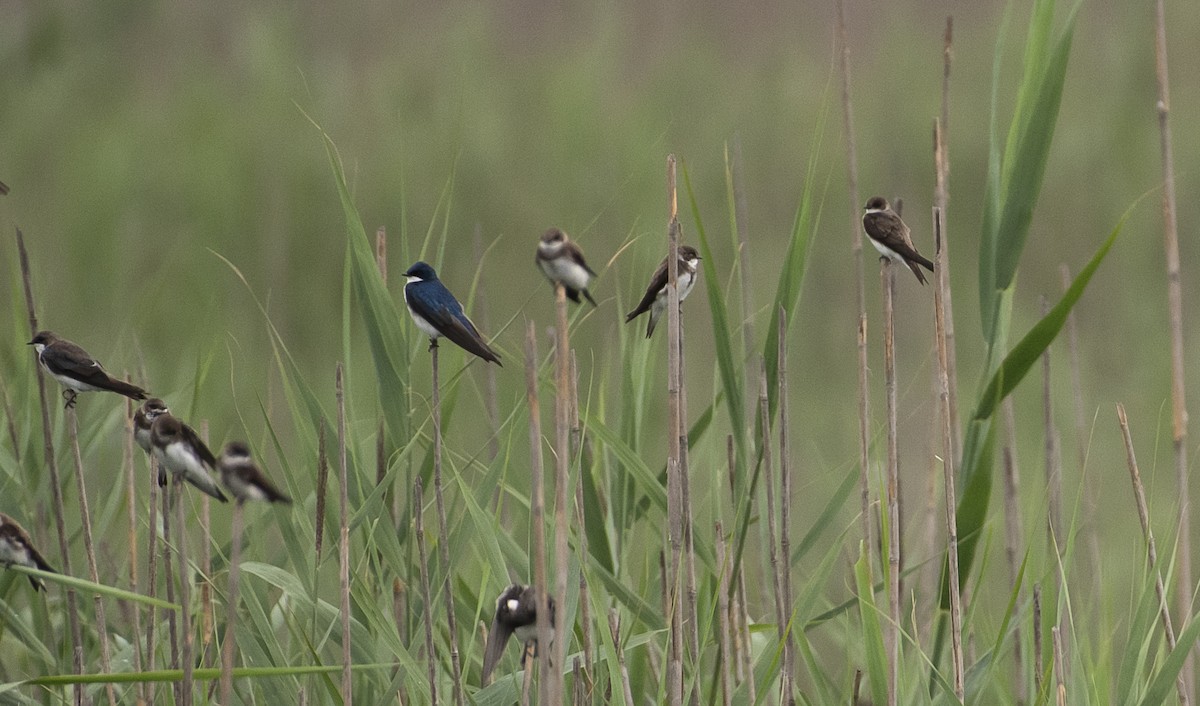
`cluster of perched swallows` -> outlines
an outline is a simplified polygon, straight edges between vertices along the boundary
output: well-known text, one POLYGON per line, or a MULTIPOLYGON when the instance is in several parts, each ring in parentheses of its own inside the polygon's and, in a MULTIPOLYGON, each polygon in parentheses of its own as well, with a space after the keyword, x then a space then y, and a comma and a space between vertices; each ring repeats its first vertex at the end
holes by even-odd
MULTIPOLYGON (((134 432, 137 445, 160 461, 159 485, 165 484, 165 468, 223 503, 226 499, 208 471, 218 469, 226 486, 240 503, 248 499, 287 503, 291 501, 269 482, 251 458, 248 446, 242 442, 230 442, 216 459, 193 429, 171 415, 162 399, 149 398, 141 388, 109 376, 98 363, 80 347, 45 330, 32 339, 42 367, 65 388, 63 393, 67 406, 73 406, 77 392, 108 390, 145 402, 135 415, 134 432)), ((442 336, 483 360, 501 365, 499 355, 491 348, 429 264, 419 261, 406 270, 405 303, 418 329, 430 338, 431 349, 442 336)), ((484 684, 501 658, 505 644, 514 633, 522 643, 536 643, 537 589, 514 583, 499 596, 483 659, 484 684)), ((561 230, 553 227, 540 236, 535 262, 552 285, 562 285, 568 298, 581 304, 580 294, 596 307, 588 286, 597 275, 587 263, 580 248, 561 230)), ((926 281, 919 267, 933 271, 933 264, 914 249, 909 229, 883 197, 872 197, 864 208, 863 227, 882 257, 909 267, 923 285, 926 281)), ((27 533, 11 518, 0 513, 0 563, 17 564, 51 570, 31 542, 27 533)), ((668 303, 668 258, 663 258, 638 304, 625 318, 626 323, 649 311, 646 336, 650 338, 668 303)), ((681 303, 690 294, 698 275, 699 253, 691 246, 679 246, 676 269, 681 303)), ((552 628, 556 617, 553 598, 547 597, 552 628)), ((35 587, 42 587, 40 581, 31 577, 35 587)))
MULTIPOLYGON (((249 500, 290 503, 291 499, 275 487, 253 460, 248 445, 241 441, 230 441, 224 446, 219 457, 214 455, 193 428, 172 415, 163 400, 149 397, 143 388, 110 376, 94 358, 79 346, 49 331, 39 331, 28 344, 35 348, 39 363, 50 376, 62 385, 65 407, 75 407, 78 392, 111 391, 144 402, 134 415, 134 441, 147 453, 159 462, 158 485, 165 485, 168 471, 221 502, 229 501, 211 474, 218 471, 225 486, 239 504, 249 500)), ((18 564, 47 571, 54 571, 33 545, 27 532, 11 517, 0 513, 0 563, 7 565, 18 564)), ((45 589, 44 583, 36 577, 29 577, 36 589, 45 589)))

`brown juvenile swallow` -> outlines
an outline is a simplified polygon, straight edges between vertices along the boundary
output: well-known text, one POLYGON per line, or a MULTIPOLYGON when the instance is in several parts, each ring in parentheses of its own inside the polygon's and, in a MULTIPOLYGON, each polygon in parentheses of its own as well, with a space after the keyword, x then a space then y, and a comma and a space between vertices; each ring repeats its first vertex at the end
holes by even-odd
POLYGON ((588 290, 589 280, 597 275, 587 264, 579 247, 559 228, 551 228, 541 236, 536 253, 536 263, 551 283, 562 283, 568 298, 577 303, 581 292, 594 307, 598 305, 588 290))
MULTIPOLYGON (((668 282, 667 261, 665 257, 656 270, 641 300, 635 309, 627 314, 625 321, 629 322, 646 311, 650 312, 647 328, 646 338, 650 338, 667 304, 667 286, 668 282)), ((695 248, 688 246, 679 246, 678 253, 677 277, 679 285, 679 302, 684 301, 692 289, 698 276, 698 264, 701 258, 695 248)))
POLYGON ((291 504, 291 499, 274 486, 252 459, 248 445, 239 441, 233 441, 226 444, 217 460, 217 466, 224 484, 239 504, 249 500, 276 502, 291 504))
POLYGON ((136 400, 145 400, 147 393, 141 388, 109 376, 100 364, 79 346, 48 331, 39 331, 28 344, 34 346, 40 363, 47 373, 66 388, 63 392, 66 407, 74 407, 77 393, 82 392, 107 390, 118 393, 136 400))
POLYGON ((209 472, 216 464, 216 460, 211 452, 193 429, 168 413, 160 413, 151 425, 151 441, 153 452, 161 465, 177 477, 181 477, 202 491, 222 502, 228 501, 209 472))
MULTIPOLYGON (((153 458, 151 431, 153 422, 159 415, 169 413, 169 409, 160 398, 148 398, 136 411, 133 419, 134 439, 138 446, 153 458)), ((158 466, 158 483, 160 487, 166 485, 166 472, 161 462, 158 466)))
POLYGON ((863 219, 864 228, 872 243, 882 257, 907 266, 912 270, 921 284, 925 284, 926 280, 919 266, 923 266, 933 273, 933 263, 918 253, 913 244, 909 228, 891 208, 884 197, 877 196, 872 198, 866 203, 863 219))
MULTIPOLYGON (((28 534, 17 522, 7 515, 0 513, 0 564, 7 566, 18 565, 50 572, 54 571, 34 546, 28 534)), ((29 580, 36 590, 45 590, 46 586, 41 578, 34 576, 29 576, 29 580)))

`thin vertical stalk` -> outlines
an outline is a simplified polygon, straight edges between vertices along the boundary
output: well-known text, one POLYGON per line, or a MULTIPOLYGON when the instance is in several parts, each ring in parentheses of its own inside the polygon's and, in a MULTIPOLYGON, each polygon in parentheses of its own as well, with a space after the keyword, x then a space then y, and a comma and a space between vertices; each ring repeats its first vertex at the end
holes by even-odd
MULTIPOLYGON (((1178 587, 1177 596, 1179 615, 1192 616, 1194 591, 1191 542, 1190 499, 1186 440, 1188 417, 1186 408, 1181 271, 1179 252, 1172 140, 1169 119, 1170 106, 1164 1, 1157 0, 1155 4, 1155 47, 1157 94, 1156 106, 1160 131, 1160 144, 1162 156, 1163 194, 1162 204, 1169 311, 1172 383, 1173 437, 1179 511, 1176 567, 1178 587)), ((1189 658, 1185 663, 1182 672, 1190 694, 1195 691, 1194 658, 1189 658)))
POLYGON ((678 287, 678 250, 680 233, 677 216, 676 157, 671 153, 667 156, 668 238, 667 271, 668 275, 667 322, 667 402, 668 411, 667 482, 668 523, 666 528, 670 554, 666 576, 669 593, 668 614, 671 618, 670 649, 667 668, 667 702, 673 706, 681 706, 683 699, 683 610, 681 588, 681 570, 683 531, 683 514, 681 481, 682 459, 679 437, 682 426, 681 391, 681 371, 679 366, 680 318, 678 287))
POLYGON ((1065 679, 1064 656, 1060 628, 1056 625, 1051 628, 1052 636, 1052 646, 1054 657, 1056 684, 1056 702, 1058 706, 1066 706, 1067 702, 1067 695, 1065 683, 1065 679))
MULTIPOLYGON (((1043 382, 1042 398, 1043 404, 1044 438, 1044 461, 1046 484, 1048 495, 1048 548, 1057 554, 1066 536, 1062 524, 1062 494, 1061 471, 1058 463, 1056 431, 1053 419, 1053 400, 1051 388, 1051 369, 1050 350, 1047 346, 1042 356, 1043 382)), ((1050 310, 1047 299, 1042 295, 1040 302, 1042 317, 1046 316, 1050 310)))
POLYGON ((847 181, 849 200, 849 222, 852 239, 856 284, 857 322, 858 386, 860 489, 862 533, 869 557, 874 556, 876 544, 871 513, 870 480, 870 435, 866 305, 862 239, 861 203, 858 190, 857 162, 852 104, 850 90, 850 54, 845 23, 844 0, 836 2, 839 44, 841 48, 840 58, 843 117, 843 131, 846 137, 847 181))
MULTIPOLYGON (((178 555, 171 545, 173 541, 170 516, 171 500, 173 493, 173 486, 163 486, 161 494, 161 505, 163 524, 163 557, 166 601, 173 603, 175 598, 174 589, 174 580, 178 575, 178 571, 172 573, 172 560, 178 568, 178 555)), ((174 610, 168 610, 167 615, 171 662, 170 669, 180 669, 180 643, 178 629, 180 614, 174 610)), ((181 683, 173 682, 173 690, 176 703, 182 703, 181 683)))
MULTIPOLYGON (((499 413, 496 374, 494 367, 484 365, 481 371, 484 377, 484 406, 492 432, 488 441, 488 460, 495 460, 499 453, 499 413)), ((486 267, 479 272, 473 309, 474 318, 478 321, 480 330, 491 331, 488 302, 489 298, 486 294, 485 283, 486 267)), ((473 246, 476 262, 483 262, 486 250, 483 239, 481 224, 477 222, 473 230, 473 246)), ((504 495, 497 490, 498 498, 504 495)))
MULTIPOLYGON (((738 245, 738 259, 741 294, 742 323, 741 327, 746 361, 752 360, 755 353, 755 342, 753 330, 753 284, 755 280, 751 274, 749 247, 748 207, 743 175, 744 169, 740 133, 734 132, 731 175, 734 204, 734 219, 738 245)), ((747 405, 753 404, 753 393, 748 390, 747 405)), ((742 419, 736 423, 745 423, 742 419)))
POLYGON ((617 656, 623 702, 625 706, 634 706, 629 673, 625 658, 623 646, 620 636, 620 621, 618 612, 614 607, 609 614, 609 626, 617 656))
MULTIPOLYGON (((680 491, 684 565, 683 619, 681 623, 689 653, 692 673, 695 674, 699 664, 700 656, 697 603, 697 586, 695 564, 695 554, 690 483, 690 470, 688 448, 688 433, 686 421, 687 391, 682 371, 686 368, 686 351, 683 322, 680 314, 679 323, 678 354, 680 416, 679 437, 680 459, 680 491)), ((700 694, 694 688, 688 698, 690 706, 698 706, 700 694)))
MULTIPOLYGON (((137 550, 138 545, 137 534, 138 515, 137 510, 133 442, 133 401, 127 398, 122 453, 122 465, 126 481, 126 502, 128 529, 129 590, 134 593, 139 593, 137 550)), ((137 602, 127 603, 131 616, 130 634, 133 638, 132 652, 135 671, 140 672, 143 668, 143 657, 139 639, 142 634, 141 617, 142 608, 137 602)), ((146 682, 138 682, 136 690, 138 702, 146 703, 146 682)), ((128 374, 124 378, 129 381, 128 374)), ((153 643, 147 642, 147 647, 153 643)))
MULTIPOLYGON (((1127 462, 1140 523, 1147 547, 1149 565, 1155 576, 1155 588, 1159 603, 1159 610, 1168 646, 1172 652, 1176 646, 1176 637, 1169 608, 1169 602, 1161 573, 1157 566, 1157 555, 1155 539, 1150 524, 1148 509, 1125 410, 1122 404, 1117 404, 1117 415, 1127 456, 1127 462)), ((1189 703, 1189 693, 1184 678, 1181 673, 1176 681, 1180 705, 1185 706, 1189 703)))
MULTIPOLYGON (((53 435, 50 416, 50 403, 47 397, 45 378, 41 365, 36 361, 36 352, 34 364, 39 397, 43 436, 44 465, 49 471, 55 522, 60 552, 60 564, 62 572, 68 575, 72 573, 70 562, 68 538, 66 533, 64 503, 58 466, 53 446, 53 435)), ((74 674, 83 674, 83 644, 76 592, 73 588, 66 588, 66 599, 74 674)), ((32 290, 30 266, 22 232, 19 228, 15 231, 31 338, 39 331, 32 290)), ((77 705, 84 703, 86 696, 82 684, 75 684, 73 691, 73 701, 77 705)))
POLYGON ((561 666, 565 664, 569 637, 572 632, 566 624, 566 609, 568 573, 567 509, 571 451, 570 446, 570 351, 566 292, 562 282, 555 283, 557 323, 557 333, 555 357, 557 381, 555 399, 555 455, 554 560, 555 574, 554 597, 559 610, 557 636, 553 646, 555 668, 551 670, 552 695, 562 704, 566 697, 561 666))
POLYGON ((453 573, 449 549, 449 536, 443 492, 442 467, 442 446, 441 409, 438 351, 435 341, 430 347, 432 374, 432 412, 434 432, 434 447, 433 451, 434 471, 434 490, 439 528, 439 538, 438 545, 440 562, 445 573, 442 585, 447 616, 452 676, 452 687, 453 701, 456 706, 463 706, 460 658, 457 636, 457 628, 451 579, 453 573))
MULTIPOLYGON (((201 494, 200 499, 201 553, 198 574, 201 596, 201 649, 198 661, 201 666, 205 665, 209 649, 213 642, 215 627, 214 610, 212 598, 211 567, 211 498, 206 494, 201 494)), ((205 444, 209 443, 208 422, 204 419, 201 424, 201 437, 205 444)))
MULTIPOLYGON (((1003 403, 1005 434, 1002 452, 1004 497, 1005 553, 1009 574, 1010 588, 1015 589, 1018 579, 1020 561, 1019 556, 1020 548, 1023 544, 1019 500, 1019 471, 1016 454, 1015 425, 1012 399, 1010 395, 1003 403)), ((1022 654, 1021 630, 1019 624, 1014 623, 1013 632, 1014 686, 1015 701, 1020 706, 1026 703, 1027 692, 1024 674, 1025 664, 1022 654)))
MULTIPOLYGON (((529 409, 529 435, 531 459, 531 523, 533 532, 534 576, 537 600, 537 632, 539 644, 548 646, 551 628, 549 621, 549 597, 547 579, 545 527, 544 472, 541 438, 540 409, 537 374, 536 330, 533 322, 526 320, 525 365, 527 392, 527 405, 529 409)), ((548 698, 551 649, 540 649, 539 654, 539 669, 541 676, 539 685, 542 703, 552 703, 548 698)), ((527 674, 531 671, 527 665, 527 674)))
POLYGON ((1044 653, 1043 648, 1041 589, 1040 583, 1035 583, 1033 587, 1033 612, 1032 616, 1033 628, 1034 670, 1036 691, 1040 694, 1044 689, 1043 670, 1044 653))
POLYGON ((887 551, 888 579, 889 623, 886 635, 886 646, 889 662, 888 685, 888 706, 896 706, 898 694, 901 610, 900 593, 900 569, 901 565, 899 527, 899 467, 894 332, 894 303, 895 277, 891 259, 881 259, 881 274, 883 298, 885 379, 887 423, 887 502, 889 527, 887 551))
POLYGON ((351 706, 353 702, 351 664, 352 666, 350 623, 349 537, 348 468, 345 405, 345 390, 342 364, 338 362, 335 369, 335 393, 337 409, 339 468, 339 587, 341 620, 342 666, 341 693, 345 706, 351 706))
MULTIPOLYGON (((91 528, 90 510, 78 437, 78 427, 76 409, 72 406, 66 409, 69 439, 80 501, 80 513, 85 552, 90 580, 100 584, 91 528)), ((97 594, 94 598, 94 608, 99 636, 101 669, 106 673, 111 672, 111 658, 107 626, 106 609, 101 596, 97 594)), ((107 698, 110 704, 116 706, 116 696, 114 686, 110 683, 105 686, 107 698)))
POLYGON ((190 565, 187 552, 185 503, 184 498, 184 479, 182 475, 176 475, 172 487, 176 512, 177 538, 176 552, 177 556, 180 603, 182 607, 180 626, 181 631, 180 648, 180 663, 182 668, 181 699, 182 706, 190 706, 193 699, 194 666, 193 657, 193 630, 190 599, 190 565))
MULTIPOLYGON (((1077 459, 1081 473, 1087 461, 1087 427, 1084 408, 1076 317, 1073 307, 1067 315, 1066 326, 1073 404, 1073 419, 1075 428, 1077 452, 1077 459)), ((1066 263, 1060 263, 1060 276, 1064 294, 1070 286, 1071 282, 1070 269, 1066 263)), ((1095 511, 1096 507, 1093 484, 1086 484, 1087 491, 1088 511, 1095 511)))
POLYGON ((433 598, 428 566, 425 538, 423 514, 423 490, 421 477, 415 478, 412 511, 414 519, 421 585, 424 603, 423 618, 426 658, 432 706, 438 705, 436 669, 436 655, 433 634, 433 598))
MULTIPOLYGON (((320 564, 324 541, 326 512, 326 502, 328 479, 328 461, 326 453, 326 430, 324 420, 319 423, 316 488, 316 500, 314 526, 314 540, 316 564, 320 564)), ((314 571, 314 576, 318 573, 314 571)))
MULTIPOLYGON (((948 179, 950 172, 950 162, 948 148, 948 139, 950 119, 950 81, 953 52, 953 17, 947 16, 943 47, 943 80, 940 118, 935 129, 935 183, 934 204, 942 214, 944 231, 948 204, 948 179)), ((950 264, 947 238, 943 235, 941 246, 945 263, 943 271, 935 275, 944 304, 945 334, 947 358, 946 367, 949 384, 948 395, 951 425, 952 454, 950 458, 957 472, 957 464, 961 454, 961 433, 958 414, 957 373, 954 319, 949 278, 950 264)))
POLYGON ((724 534, 721 522, 715 522, 715 549, 718 574, 717 609, 721 675, 722 706, 732 706, 732 695, 734 688, 732 665, 736 658, 732 653, 733 635, 733 624, 736 619, 731 620, 729 594, 730 568, 726 563, 728 559, 724 534))
MULTIPOLYGON (((158 546, 159 526, 158 501, 160 490, 158 482, 158 468, 157 461, 151 453, 148 462, 149 495, 148 566, 148 596, 157 597, 158 579, 158 546)), ((157 607, 149 606, 145 648, 146 653, 145 670, 154 671, 156 664, 156 643, 157 607)), ((147 682, 145 699, 150 703, 155 703, 156 687, 153 682, 147 682)), ((172 615, 174 610, 167 613, 172 615)))
POLYGON ((578 601, 583 642, 584 666, 583 673, 587 683, 587 698, 590 703, 594 688, 593 675, 594 641, 590 610, 589 589, 585 569, 590 551, 586 529, 586 519, 582 477, 584 467, 583 450, 584 442, 578 408, 578 370, 576 352, 573 348, 570 355, 570 392, 571 458, 579 460, 575 490, 577 538, 579 555, 578 561, 580 566, 578 592, 578 601))
MULTIPOLYGON (((764 363, 760 366, 759 385, 759 411, 762 430, 762 436, 759 440, 761 450, 762 482, 766 489, 768 541, 769 545, 768 553, 771 574, 774 614, 777 636, 781 645, 785 644, 786 632, 786 614, 783 597, 782 576, 783 571, 780 567, 773 462, 771 450, 772 431, 769 410, 768 385, 764 363)), ((784 652, 786 660, 786 646, 784 652)))
MULTIPOLYGON (((958 556, 958 540, 956 518, 956 499, 953 430, 953 418, 950 407, 948 347, 945 300, 941 285, 948 279, 945 275, 946 261, 942 233, 942 210, 934 206, 933 217, 936 248, 935 263, 939 287, 935 290, 935 322, 938 358, 939 398, 941 404, 944 493, 947 536, 947 546, 953 670, 955 695, 961 703, 965 697, 965 671, 962 646, 962 613, 958 556)), ((935 134, 941 134, 935 121, 935 134)))
POLYGON ((238 603, 244 504, 240 499, 234 503, 231 527, 231 546, 229 562, 229 589, 226 613, 226 626, 222 649, 220 688, 220 705, 226 706, 232 703, 233 669, 234 665, 238 603))
POLYGON ((795 658, 795 642, 792 632, 792 591, 790 573, 791 544, 790 539, 790 502, 791 498, 790 455, 788 431, 789 419, 787 366, 786 326, 787 313, 782 305, 779 310, 779 318, 777 366, 779 429, 780 509, 780 553, 782 557, 781 580, 782 604, 784 608, 785 632, 783 673, 785 686, 784 705, 794 704, 795 658))

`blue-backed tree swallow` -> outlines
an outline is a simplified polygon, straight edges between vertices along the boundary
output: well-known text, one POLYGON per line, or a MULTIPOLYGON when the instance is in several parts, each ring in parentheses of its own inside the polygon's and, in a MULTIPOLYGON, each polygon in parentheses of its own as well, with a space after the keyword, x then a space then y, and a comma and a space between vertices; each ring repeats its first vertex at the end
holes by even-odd
POLYGON ((224 484, 239 504, 249 500, 276 502, 287 504, 292 502, 289 497, 276 488, 252 459, 248 445, 240 441, 231 441, 226 444, 217 460, 217 466, 224 484))
MULTIPOLYGON (((170 411, 164 401, 158 398, 148 398, 136 411, 133 419, 134 439, 138 446, 153 457, 151 431, 154 420, 160 415, 170 411)), ((158 483, 160 487, 166 485, 166 470, 160 462, 158 470, 158 483)))
MULTIPOLYGON (((54 571, 34 546, 27 532, 17 522, 7 515, 0 513, 0 564, 7 566, 18 565, 50 572, 54 571)), ((45 583, 39 577, 29 576, 29 580, 36 590, 46 590, 45 583)))
POLYGON ((576 303, 580 302, 580 292, 594 306, 598 306, 587 288, 590 280, 596 273, 588 266, 580 249, 563 231, 557 228, 551 228, 541 236, 536 253, 536 263, 552 284, 561 283, 564 287, 567 297, 576 303))
POLYGON ((144 389, 112 377, 105 372, 101 364, 79 346, 49 331, 39 331, 29 343, 35 347, 39 362, 48 374, 66 388, 63 392, 66 407, 74 407, 77 393, 82 392, 107 390, 138 400, 145 400, 147 395, 144 389))
MULTIPOLYGON (((641 300, 635 309, 627 314, 625 319, 626 324, 643 313, 650 312, 647 328, 646 338, 650 338, 667 304, 667 286, 668 282, 667 259, 665 257, 656 270, 641 300)), ((679 301, 683 302, 690 293, 698 276, 697 266, 701 258, 695 248, 688 246, 679 246, 678 253, 677 277, 679 285, 679 301)))
POLYGON ((920 269, 920 265, 933 272, 933 263, 918 253, 913 244, 909 228, 892 209, 884 197, 878 196, 872 198, 866 203, 863 219, 864 230, 881 256, 899 264, 903 264, 910 268, 922 285, 927 281, 920 269))
POLYGON ((501 365, 500 358, 487 344, 464 312, 460 303, 439 280, 434 269, 425 262, 418 261, 405 272, 408 281, 404 288, 404 294, 406 305, 419 330, 429 336, 431 349, 437 346, 437 338, 443 336, 469 352, 487 361, 501 365))
MULTIPOLYGON (((501 593, 496 602, 496 610, 488 635, 483 658, 482 683, 486 685, 492 672, 500 660, 505 646, 511 635, 515 634, 519 642, 527 648, 531 644, 537 649, 537 590, 532 586, 512 584, 501 593)), ((552 596, 548 596, 549 621, 552 631, 550 637, 553 641, 556 615, 555 601, 552 596)), ((524 665, 524 651, 521 664, 524 665)))
POLYGON ((215 469, 216 461, 212 453, 192 428, 182 422, 169 413, 159 413, 151 427, 151 440, 153 452, 159 463, 178 478, 182 478, 212 497, 222 502, 227 502, 227 498, 221 491, 208 469, 215 469))

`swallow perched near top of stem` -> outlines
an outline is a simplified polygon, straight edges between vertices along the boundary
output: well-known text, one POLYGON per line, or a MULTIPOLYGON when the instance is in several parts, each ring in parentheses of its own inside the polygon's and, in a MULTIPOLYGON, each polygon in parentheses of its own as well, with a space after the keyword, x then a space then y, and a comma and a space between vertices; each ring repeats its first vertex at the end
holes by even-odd
POLYGON ((872 243, 882 257, 907 266, 912 270, 922 285, 927 281, 920 269, 920 265, 933 272, 933 263, 918 253, 913 244, 909 228, 891 208, 884 197, 877 196, 870 199, 866 204, 863 219, 864 228, 872 243))
POLYGON ((248 445, 240 441, 231 441, 226 444, 217 460, 217 466, 224 484, 230 491, 239 504, 249 500, 276 502, 287 504, 292 502, 290 498, 279 490, 266 476, 252 459, 248 445))
POLYGON ((39 362, 48 374, 66 388, 63 392, 66 407, 74 407, 77 393, 82 392, 108 390, 138 400, 146 400, 147 394, 142 388, 111 377, 94 358, 79 346, 49 331, 38 332, 28 344, 35 347, 39 362))
MULTIPOLYGON (((136 410, 133 420, 133 429, 134 439, 138 446, 153 458, 153 453, 151 435, 152 424, 159 415, 171 412, 164 401, 158 398, 149 398, 136 410)), ((160 462, 158 469, 158 483, 160 487, 166 485, 166 470, 160 462)))
POLYGON ((222 502, 228 501, 209 472, 209 469, 215 469, 216 460, 212 453, 194 430, 169 413, 159 413, 151 427, 151 440, 153 451, 160 464, 177 477, 186 480, 205 493, 222 502))
POLYGON ((542 235, 538 244, 536 256, 536 263, 552 284, 561 283, 564 287, 567 297, 576 303, 580 302, 580 292, 595 308, 597 304, 588 290, 589 280, 597 275, 587 264, 579 247, 569 239, 565 232, 557 228, 551 228, 542 235))
POLYGON ((501 365, 500 358, 488 345, 464 312, 460 303, 439 280, 434 269, 425 262, 418 261, 409 268, 405 275, 408 281, 404 288, 404 294, 406 305, 419 330, 429 336, 431 349, 437 347, 437 338, 444 336, 464 349, 487 361, 501 365))
MULTIPOLYGON (((50 572, 54 571, 34 546, 27 532, 12 518, 0 512, 0 563, 6 566, 19 565, 50 572)), ((45 590, 46 586, 41 578, 34 576, 29 576, 29 580, 36 590, 45 590)))
MULTIPOLYGON (((659 319, 666 308, 668 296, 667 289, 668 280, 667 259, 665 257, 652 276, 651 281, 637 307, 626 315, 626 324, 644 312, 650 311, 646 337, 651 337, 659 319)), ((698 264, 701 258, 695 248, 690 246, 678 246, 677 278, 679 285, 679 302, 684 301, 692 289, 698 276, 698 264)))
MULTIPOLYGON (((512 584, 501 593, 496 602, 496 611, 489 631, 483 658, 482 681, 485 686, 492 672, 502 656, 504 648, 510 636, 514 634, 523 645, 537 644, 537 604, 538 592, 534 587, 517 584, 512 584)), ((552 596, 548 596, 550 636, 553 641, 556 613, 555 601, 552 596)), ((524 664, 524 652, 521 663, 524 664)))

